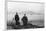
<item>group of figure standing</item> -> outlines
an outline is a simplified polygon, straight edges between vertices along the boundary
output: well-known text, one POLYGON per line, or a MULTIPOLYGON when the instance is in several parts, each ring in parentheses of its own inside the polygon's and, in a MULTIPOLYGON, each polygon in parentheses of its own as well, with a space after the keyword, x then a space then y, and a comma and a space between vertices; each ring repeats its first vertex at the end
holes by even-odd
MULTIPOLYGON (((23 25, 26 26, 28 21, 28 19, 25 13, 21 20, 23 21, 23 25)), ((20 25, 19 18, 19 16, 17 12, 15 16, 16 25, 20 25)))

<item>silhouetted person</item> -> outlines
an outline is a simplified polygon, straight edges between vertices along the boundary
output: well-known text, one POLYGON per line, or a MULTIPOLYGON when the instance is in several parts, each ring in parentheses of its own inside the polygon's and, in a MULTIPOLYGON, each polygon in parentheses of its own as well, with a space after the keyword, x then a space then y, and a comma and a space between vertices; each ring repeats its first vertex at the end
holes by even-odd
POLYGON ((19 16, 17 12, 15 16, 16 25, 17 25, 21 24, 19 22, 19 16))
POLYGON ((27 25, 28 19, 26 15, 25 13, 22 19, 24 27, 25 26, 27 25))

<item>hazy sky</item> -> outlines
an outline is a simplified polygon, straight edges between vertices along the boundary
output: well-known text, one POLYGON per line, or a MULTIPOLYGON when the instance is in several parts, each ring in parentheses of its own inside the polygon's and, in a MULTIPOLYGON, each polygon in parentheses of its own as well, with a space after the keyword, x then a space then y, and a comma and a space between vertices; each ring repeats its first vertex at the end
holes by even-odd
MULTIPOLYGON (((27 11, 31 11, 35 13, 39 13, 43 14, 44 13, 43 10, 44 12, 44 7, 42 3, 41 4, 39 3, 25 3, 13 2, 8 2, 8 11, 10 14, 9 13, 10 20, 12 15, 13 18, 13 14, 11 14, 15 12, 18 11, 16 12, 27 11), (11 12, 12 13, 10 13, 10 12, 11 12)), ((41 19, 42 20, 43 19, 43 15, 39 15, 35 14, 37 15, 31 15, 33 16, 28 15, 30 16, 27 15, 29 19, 34 20, 40 20, 41 19)), ((21 16, 22 16, 22 15, 21 14, 21 16)))
POLYGON ((42 1, 43 3, 43 0, 7 0, 10 1, 31 1, 38 2, 42 1))
POLYGON ((23 11, 28 10, 33 11, 38 13, 43 13, 44 8, 43 10, 43 4, 35 3, 25 3, 13 2, 8 2, 8 10, 11 11, 12 10, 13 11, 17 10, 15 11, 23 11), (43 12, 41 12, 41 11, 42 11, 43 12))

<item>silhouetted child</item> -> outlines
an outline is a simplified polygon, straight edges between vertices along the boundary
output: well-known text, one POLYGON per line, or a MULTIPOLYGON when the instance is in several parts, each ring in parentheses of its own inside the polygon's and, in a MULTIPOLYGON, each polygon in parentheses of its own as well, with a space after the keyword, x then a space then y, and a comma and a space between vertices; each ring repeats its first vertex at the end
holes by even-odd
POLYGON ((22 19, 24 27, 25 26, 27 25, 28 19, 26 15, 25 13, 22 19))
POLYGON ((16 25, 20 25, 19 20, 19 16, 17 12, 15 16, 16 25))

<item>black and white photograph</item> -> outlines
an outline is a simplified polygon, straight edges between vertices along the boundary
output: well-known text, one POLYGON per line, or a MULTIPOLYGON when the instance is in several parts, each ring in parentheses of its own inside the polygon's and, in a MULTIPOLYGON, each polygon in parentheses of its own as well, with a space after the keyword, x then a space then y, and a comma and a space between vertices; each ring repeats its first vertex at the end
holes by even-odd
POLYGON ((6 13, 7 17, 5 18, 7 18, 6 25, 8 30, 15 29, 15 30, 18 29, 16 30, 21 29, 33 29, 44 28, 44 2, 36 2, 24 1, 8 1, 7 6, 7 12, 6 13))

